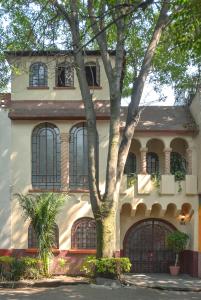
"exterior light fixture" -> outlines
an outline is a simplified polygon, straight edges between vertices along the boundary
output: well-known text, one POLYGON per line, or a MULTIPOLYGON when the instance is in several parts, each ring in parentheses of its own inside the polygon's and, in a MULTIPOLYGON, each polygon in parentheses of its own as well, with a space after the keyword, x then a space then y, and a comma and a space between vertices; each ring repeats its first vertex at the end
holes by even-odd
POLYGON ((186 218, 186 215, 183 213, 179 215, 179 221, 181 225, 186 225, 186 220, 187 222, 186 218))

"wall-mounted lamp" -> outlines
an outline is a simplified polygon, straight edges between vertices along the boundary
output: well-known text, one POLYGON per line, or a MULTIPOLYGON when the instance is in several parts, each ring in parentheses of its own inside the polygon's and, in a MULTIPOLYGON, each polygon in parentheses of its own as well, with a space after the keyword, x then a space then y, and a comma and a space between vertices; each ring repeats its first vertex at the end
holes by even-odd
POLYGON ((181 225, 186 225, 187 219, 186 215, 183 213, 182 212, 179 216, 179 221, 181 225))

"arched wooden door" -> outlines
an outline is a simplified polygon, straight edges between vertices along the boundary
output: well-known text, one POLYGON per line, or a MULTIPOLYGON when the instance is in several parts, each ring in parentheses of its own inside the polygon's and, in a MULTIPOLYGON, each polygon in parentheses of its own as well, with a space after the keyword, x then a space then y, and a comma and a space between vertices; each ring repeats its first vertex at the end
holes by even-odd
POLYGON ((140 273, 165 273, 169 271, 169 265, 173 263, 175 257, 173 252, 167 249, 167 244, 166 240, 168 234, 176 229, 169 223, 159 219, 146 219, 135 224, 129 229, 125 237, 124 242, 124 256, 129 257, 132 263, 132 267, 131 272, 140 273))

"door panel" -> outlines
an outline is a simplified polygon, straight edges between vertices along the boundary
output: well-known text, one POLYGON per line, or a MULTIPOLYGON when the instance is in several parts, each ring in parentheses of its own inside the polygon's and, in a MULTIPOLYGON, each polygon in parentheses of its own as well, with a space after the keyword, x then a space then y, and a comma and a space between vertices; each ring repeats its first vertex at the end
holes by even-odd
POLYGON ((168 272, 168 266, 174 262, 174 253, 167 249, 167 245, 166 240, 168 234, 176 229, 169 223, 156 219, 148 219, 137 223, 132 226, 128 231, 125 238, 124 243, 124 255, 130 258, 132 264, 132 268, 131 272, 140 273, 163 273, 168 272))

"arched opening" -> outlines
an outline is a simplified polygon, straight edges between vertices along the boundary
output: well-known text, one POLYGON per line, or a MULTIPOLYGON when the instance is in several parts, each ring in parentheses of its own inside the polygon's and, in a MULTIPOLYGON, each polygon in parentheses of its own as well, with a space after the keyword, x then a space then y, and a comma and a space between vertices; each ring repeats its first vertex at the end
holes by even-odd
POLYGON ((95 249, 96 247, 96 224, 94 219, 86 217, 79 219, 74 222, 72 227, 71 234, 71 248, 74 249, 95 249))
POLYGON ((164 155, 163 151, 164 149, 164 145, 162 141, 158 139, 152 139, 147 142, 147 150, 148 148, 146 159, 147 173, 153 175, 158 175, 163 173, 164 165, 164 155))
POLYGON ((140 273, 164 273, 169 271, 169 265, 173 264, 175 259, 174 253, 167 248, 167 236, 176 229, 172 224, 163 220, 154 218, 150 218, 138 222, 131 226, 127 232, 124 239, 124 256, 129 257, 132 264, 131 272, 140 273))
POLYGON ((171 174, 175 175, 175 179, 178 180, 184 180, 187 173, 187 162, 186 151, 188 147, 188 145, 186 141, 180 138, 174 138, 170 144, 171 150, 172 148, 170 163, 170 168, 171 174))
POLYGON ((61 166, 60 168, 61 160, 61 150, 60 133, 58 128, 53 124, 45 122, 40 124, 34 128, 31 139, 32 145, 32 184, 33 188, 45 189, 50 190, 59 189, 61 186, 61 166))
MULTIPOLYGON (((37 239, 36 234, 32 225, 33 224, 30 224, 28 230, 28 248, 38 248, 38 243, 37 239)), ((59 229, 57 224, 55 222, 53 232, 54 237, 53 235, 54 241, 53 248, 55 248, 59 249, 59 229)))

